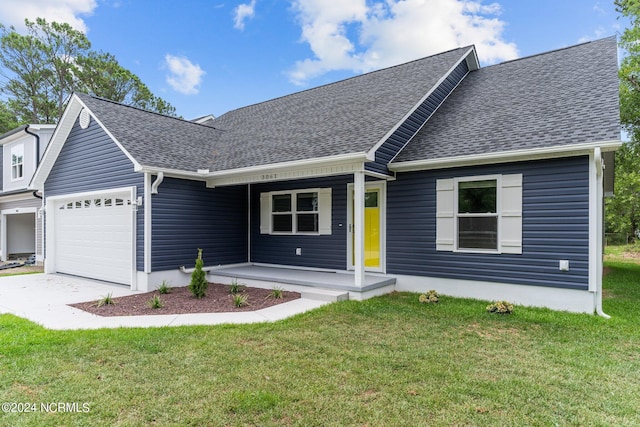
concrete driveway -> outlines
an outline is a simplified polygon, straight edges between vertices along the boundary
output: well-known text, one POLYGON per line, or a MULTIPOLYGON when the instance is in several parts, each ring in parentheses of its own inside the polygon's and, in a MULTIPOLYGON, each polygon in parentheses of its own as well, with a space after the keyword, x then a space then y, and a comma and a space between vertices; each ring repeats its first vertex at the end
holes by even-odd
POLYGON ((98 300, 110 293, 115 297, 131 295, 139 292, 129 290, 128 287, 88 279, 56 274, 32 274, 26 275, 0 277, 0 313, 10 313, 30 320, 50 329, 90 329, 128 327, 152 327, 194 325, 213 325, 227 323, 251 323, 277 321, 318 307, 328 302, 303 298, 253 312, 229 313, 210 313, 136 316, 102 317, 68 306, 68 304, 98 300))

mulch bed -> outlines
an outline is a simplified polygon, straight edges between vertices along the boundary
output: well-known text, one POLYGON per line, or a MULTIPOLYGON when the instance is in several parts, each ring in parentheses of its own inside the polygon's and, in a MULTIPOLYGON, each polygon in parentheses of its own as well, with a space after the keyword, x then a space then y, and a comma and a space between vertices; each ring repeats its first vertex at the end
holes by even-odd
POLYGON ((156 291, 128 296, 113 298, 114 304, 98 306, 99 301, 95 301, 72 304, 70 306, 98 315, 107 317, 118 316, 153 315, 229 312, 242 312, 258 310, 280 304, 300 298, 300 294, 296 292, 282 291, 282 298, 275 298, 270 295, 274 290, 242 286, 242 293, 248 295, 247 305, 239 308, 233 304, 233 298, 228 285, 213 283, 209 283, 206 296, 201 299, 193 297, 187 286, 171 288, 169 294, 161 294, 156 291), (160 308, 150 308, 150 302, 154 295, 158 295, 164 306, 160 308))

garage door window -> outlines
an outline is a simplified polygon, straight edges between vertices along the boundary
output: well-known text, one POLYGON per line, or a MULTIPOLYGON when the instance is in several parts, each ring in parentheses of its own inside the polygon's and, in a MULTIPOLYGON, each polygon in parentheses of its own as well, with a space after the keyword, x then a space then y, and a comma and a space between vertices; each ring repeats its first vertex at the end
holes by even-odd
POLYGON ((73 201, 64 204, 59 207, 60 210, 76 209, 91 208, 95 208, 119 206, 131 206, 131 199, 115 198, 110 198, 98 199, 92 198, 90 199, 85 199, 73 201))

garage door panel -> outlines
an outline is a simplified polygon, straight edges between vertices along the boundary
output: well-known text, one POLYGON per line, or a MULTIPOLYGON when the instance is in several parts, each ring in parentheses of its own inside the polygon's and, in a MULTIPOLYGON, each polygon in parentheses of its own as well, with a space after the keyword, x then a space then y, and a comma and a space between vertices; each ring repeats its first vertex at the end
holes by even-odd
POLYGON ((88 195, 76 200, 66 200, 57 202, 55 212, 55 265, 58 272, 94 278, 117 283, 130 284, 133 268, 133 253, 134 249, 133 238, 133 209, 129 194, 119 193, 107 195, 88 195))

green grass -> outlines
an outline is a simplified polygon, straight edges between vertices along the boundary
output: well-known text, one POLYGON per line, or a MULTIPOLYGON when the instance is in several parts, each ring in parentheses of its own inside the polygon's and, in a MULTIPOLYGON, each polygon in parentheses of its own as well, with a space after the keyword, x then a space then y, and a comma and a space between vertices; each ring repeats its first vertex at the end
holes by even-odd
POLYGON ((609 321, 596 316, 571 314, 516 306, 513 315, 495 315, 485 312, 487 302, 441 296, 439 304, 420 304, 417 294, 398 293, 362 302, 349 301, 333 304, 282 322, 268 324, 85 331, 49 331, 12 315, 0 315, 0 402, 89 402, 89 413, 1 413, 2 425, 174 426, 226 425, 375 426, 551 426, 640 426, 640 265, 625 262, 609 263, 611 271, 606 277, 604 311, 613 316, 609 321))
POLYGON ((42 271, 32 271, 28 272, 10 273, 6 272, 6 270, 1 273, 0 274, 0 278, 4 277, 13 276, 25 275, 38 274, 42 274, 42 271))

